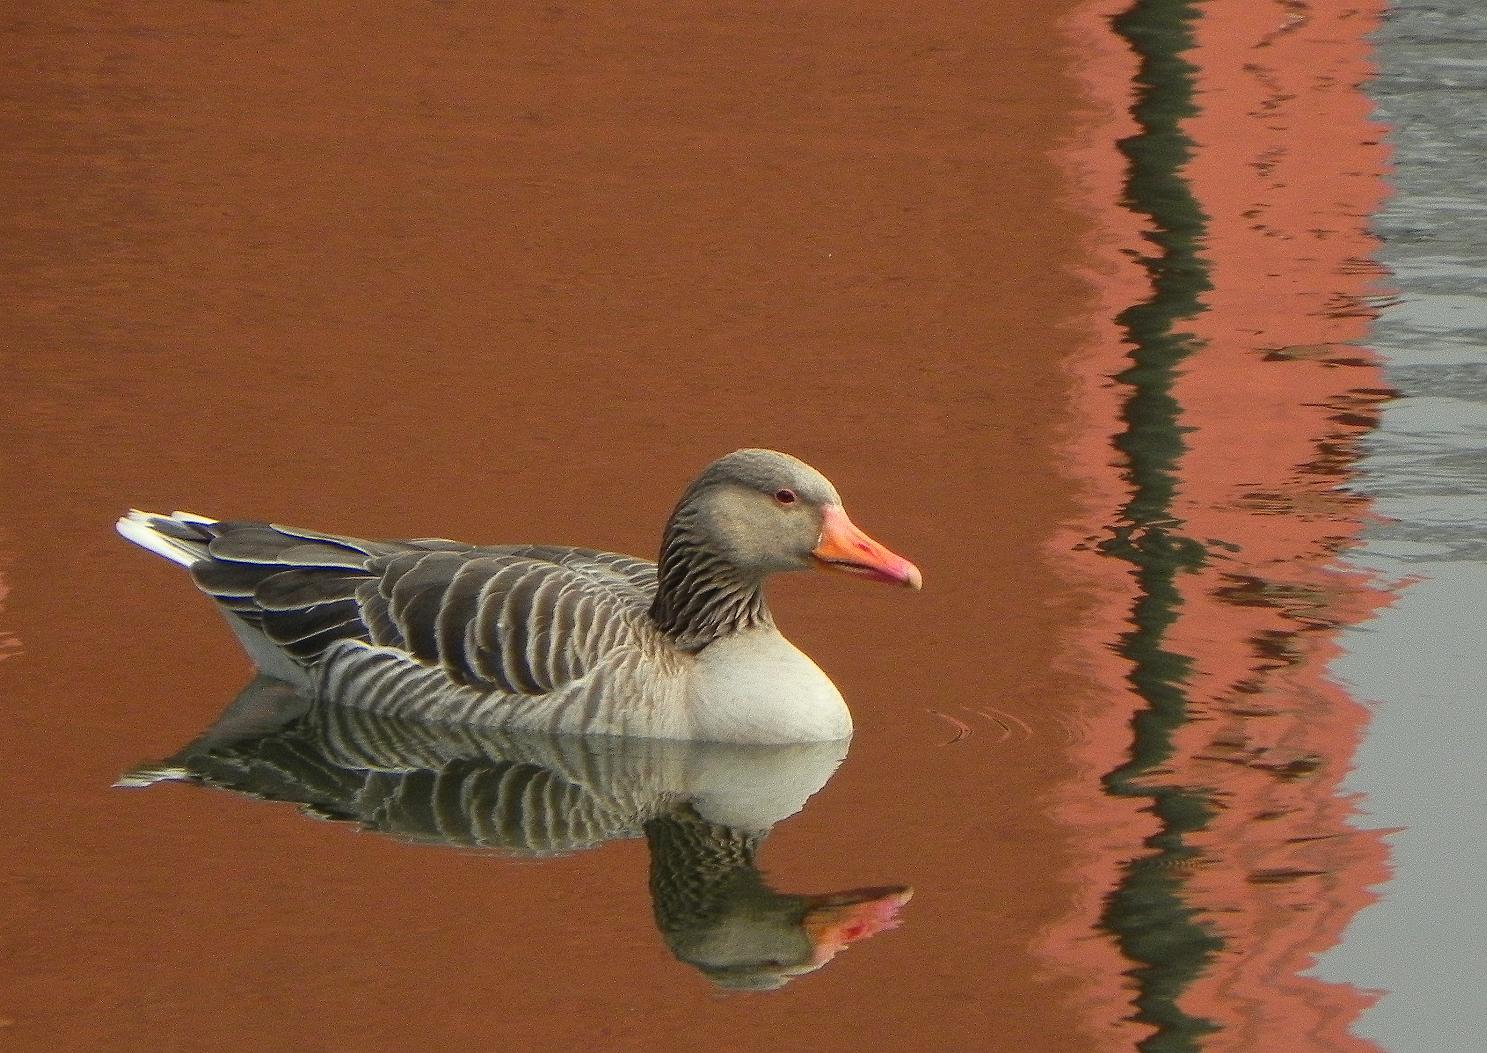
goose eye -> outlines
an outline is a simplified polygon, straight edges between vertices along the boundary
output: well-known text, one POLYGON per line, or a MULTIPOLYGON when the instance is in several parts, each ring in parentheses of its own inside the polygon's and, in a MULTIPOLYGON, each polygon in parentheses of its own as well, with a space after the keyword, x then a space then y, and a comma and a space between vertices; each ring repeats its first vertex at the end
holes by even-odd
POLYGON ((775 499, 780 503, 786 505, 793 504, 797 499, 797 495, 793 490, 787 489, 780 489, 775 494, 775 499))

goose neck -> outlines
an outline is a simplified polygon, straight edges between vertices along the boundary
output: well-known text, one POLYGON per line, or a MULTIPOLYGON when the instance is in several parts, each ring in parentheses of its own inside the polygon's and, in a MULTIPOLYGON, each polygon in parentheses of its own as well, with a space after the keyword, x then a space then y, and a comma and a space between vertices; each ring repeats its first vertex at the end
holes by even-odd
POLYGON ((711 545, 696 516, 681 508, 668 525, 658 564, 658 589, 649 613, 659 629, 685 650, 697 651, 720 638, 746 630, 774 625, 763 594, 764 575, 745 571, 711 545))

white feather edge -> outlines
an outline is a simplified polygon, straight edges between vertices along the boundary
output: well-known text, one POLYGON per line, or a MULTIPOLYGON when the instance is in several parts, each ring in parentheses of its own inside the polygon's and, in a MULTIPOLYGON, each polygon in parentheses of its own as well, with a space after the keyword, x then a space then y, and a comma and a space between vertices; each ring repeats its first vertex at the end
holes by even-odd
POLYGON ((178 511, 169 516, 157 516, 132 508, 128 513, 117 521, 116 528, 119 534, 133 543, 153 553, 188 568, 200 559, 198 555, 188 548, 154 529, 150 524, 151 518, 170 519, 184 523, 211 523, 215 520, 192 513, 178 511))

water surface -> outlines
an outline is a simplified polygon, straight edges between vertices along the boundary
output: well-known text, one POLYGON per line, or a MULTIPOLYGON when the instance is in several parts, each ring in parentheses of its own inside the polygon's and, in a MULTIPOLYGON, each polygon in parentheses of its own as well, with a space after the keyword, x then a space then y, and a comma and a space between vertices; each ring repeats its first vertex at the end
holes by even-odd
MULTIPOLYGON (((1471 631, 1448 616, 1481 566, 1471 280, 1482 254, 1409 235, 1470 211, 1463 169, 1408 165, 1439 148, 1407 78, 1472 77, 1472 59, 1392 29, 1378 0, 1248 5, 1070 0, 1031 17, 1017 5, 777 9, 422 6, 369 18, 327 8, 296 15, 239 5, 39 9, 6 25, 7 335, 1 393, 0 668, 14 750, 0 1021, 18 1049, 398 1049, 495 1041, 526 1048, 1135 1050, 1387 1050, 1430 1025, 1405 984, 1418 952, 1390 968, 1369 929, 1457 909, 1436 854, 1391 884, 1389 824, 1418 824, 1421 845, 1446 843, 1422 811, 1369 805, 1392 770, 1377 747, 1401 698, 1383 625, 1429 626, 1437 639, 1471 631), (650 555, 677 492, 713 456, 747 444, 789 449, 827 472, 858 522, 925 570, 922 595, 816 575, 782 579, 770 594, 780 626, 837 681, 859 726, 847 756, 769 816, 685 811, 687 792, 628 796, 611 772, 672 770, 430 731, 318 722, 297 710, 211 728, 250 675, 229 634, 177 571, 113 537, 111 521, 129 505, 267 519, 363 535, 562 542, 650 555), (781 921, 750 965, 706 959, 713 918, 781 921), (631 802, 579 831, 510 791, 515 774, 568 800, 631 802), (1391 148, 1402 190, 1386 209, 1391 148)), ((1471 647, 1413 677, 1466 683, 1471 647)))
POLYGON ((1073 83, 1044 25, 951 6, 758 13, 521 5, 499 11, 438 4, 379 14, 168 5, 39 9, 7 26, 5 198, 12 203, 4 427, 6 630, 19 646, 0 666, 15 742, 8 798, 28 802, 7 854, 5 1015, 19 1049, 439 1047, 494 1041, 533 1049, 775 1046, 792 1034, 820 1049, 935 1048, 971 1027, 1011 1050, 1060 1031, 1073 979, 1047 970, 1027 949, 1070 896, 1067 837, 1038 800, 1072 771, 1056 706, 1078 676, 1054 671, 1068 614, 1085 602, 1043 551, 1052 526, 1075 512, 1054 448, 1076 336, 1047 321, 1089 311, 1090 291, 1071 271, 1084 222, 1068 205, 1052 149, 1075 125, 1073 83), (918 597, 834 577, 782 581, 772 594, 777 619, 850 698, 860 732, 836 777, 764 842, 758 862, 774 887, 810 894, 855 887, 913 886, 903 923, 771 994, 727 996, 671 954, 653 922, 646 843, 634 838, 541 864, 407 843, 307 820, 290 808, 183 786, 111 790, 120 773, 188 742, 228 704, 249 673, 235 643, 177 572, 113 537, 111 520, 129 505, 263 518, 364 535, 566 542, 649 555, 681 487, 720 452, 757 444, 796 452, 832 477, 857 522, 939 579, 918 597), (950 749, 953 728, 934 709, 990 729, 950 749))

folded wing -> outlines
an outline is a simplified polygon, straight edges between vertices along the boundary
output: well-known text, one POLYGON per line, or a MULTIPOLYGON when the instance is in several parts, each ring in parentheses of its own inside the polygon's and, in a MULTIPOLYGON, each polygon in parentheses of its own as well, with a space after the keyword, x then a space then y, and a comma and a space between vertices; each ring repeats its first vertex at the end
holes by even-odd
POLYGON ((355 640, 403 652, 411 661, 440 670, 456 685, 523 695, 544 695, 582 677, 616 649, 635 643, 645 631, 645 614, 655 589, 655 565, 628 556, 552 546, 477 547, 438 539, 392 542, 364 540, 263 523, 193 522, 186 526, 169 519, 176 542, 200 552, 190 569, 198 586, 231 613, 256 628, 301 666, 312 667, 338 641, 355 640), (197 536, 181 539, 183 529, 197 536))

